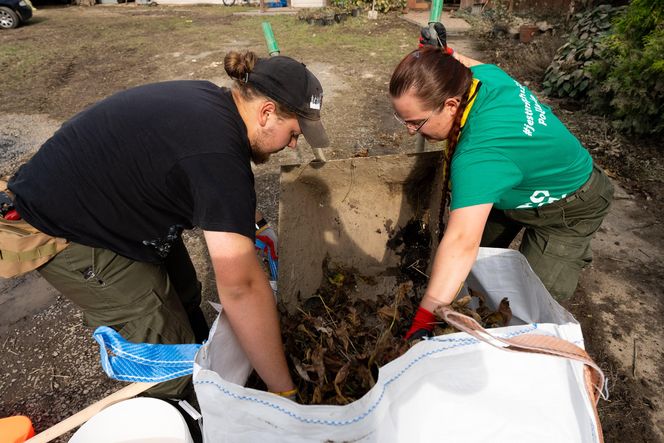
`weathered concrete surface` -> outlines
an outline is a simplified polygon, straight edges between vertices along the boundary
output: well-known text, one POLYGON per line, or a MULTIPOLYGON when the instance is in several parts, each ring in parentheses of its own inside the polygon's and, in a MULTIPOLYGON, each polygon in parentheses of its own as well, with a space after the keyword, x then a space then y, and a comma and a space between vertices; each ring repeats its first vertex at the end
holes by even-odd
MULTIPOLYGON (((394 274, 400 263, 400 249, 387 247, 388 241, 412 220, 424 220, 432 239, 437 239, 437 227, 441 190, 431 185, 439 174, 442 151, 358 158, 282 167, 279 215, 280 258, 279 263, 279 292, 282 301, 292 310, 298 303, 298 298, 305 299, 315 295, 324 277, 324 263, 327 258, 334 266, 357 269, 363 276, 375 277, 394 274)), ((360 296, 371 298, 371 294, 364 293, 360 296)))

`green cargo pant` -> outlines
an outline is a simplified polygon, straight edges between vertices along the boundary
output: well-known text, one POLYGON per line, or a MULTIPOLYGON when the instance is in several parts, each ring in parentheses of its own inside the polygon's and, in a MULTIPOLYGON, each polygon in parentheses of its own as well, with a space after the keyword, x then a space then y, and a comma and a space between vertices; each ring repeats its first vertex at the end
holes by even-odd
MULTIPOLYGON (((172 246, 168 257, 163 264, 158 265, 131 260, 106 249, 94 248, 74 243, 39 269, 40 274, 61 293, 82 310, 85 323, 90 327, 109 326, 116 330, 127 340, 138 343, 186 344, 200 342, 208 337, 208 326, 200 306, 201 298, 201 285, 196 276, 195 270, 184 244, 181 239, 172 246)), ((163 398, 183 398, 190 395, 192 388, 190 375, 162 383, 147 391, 146 395, 163 398)))
POLYGON ((613 195, 613 187, 609 179, 600 168, 594 167, 590 178, 579 190, 565 198, 537 208, 506 210, 492 209, 484 231, 481 246, 507 248, 522 228, 526 228, 519 250, 527 259, 531 267, 554 298, 560 301, 569 298, 575 291, 582 269, 592 261, 590 242, 609 210, 613 195))

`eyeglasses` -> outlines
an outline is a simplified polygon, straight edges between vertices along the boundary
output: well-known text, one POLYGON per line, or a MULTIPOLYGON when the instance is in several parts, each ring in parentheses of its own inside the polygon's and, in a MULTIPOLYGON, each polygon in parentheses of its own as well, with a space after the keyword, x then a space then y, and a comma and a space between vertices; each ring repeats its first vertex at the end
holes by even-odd
POLYGON ((409 121, 406 121, 399 116, 396 111, 393 114, 396 120, 407 128, 407 129, 412 130, 416 133, 420 131, 425 124, 429 121, 436 111, 437 110, 433 110, 429 116, 425 119, 418 123, 417 124, 409 121))

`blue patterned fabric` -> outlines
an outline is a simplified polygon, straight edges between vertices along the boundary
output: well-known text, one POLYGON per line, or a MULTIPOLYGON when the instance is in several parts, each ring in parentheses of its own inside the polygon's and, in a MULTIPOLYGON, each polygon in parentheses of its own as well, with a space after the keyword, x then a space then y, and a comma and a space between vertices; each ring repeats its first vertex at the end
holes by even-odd
POLYGON ((97 341, 100 347, 101 363, 104 370, 109 377, 118 380, 136 382, 161 382, 192 374, 195 354, 201 346, 200 344, 162 344, 132 343, 124 339, 118 332, 107 326, 102 326, 97 328, 93 334, 93 338, 97 341))

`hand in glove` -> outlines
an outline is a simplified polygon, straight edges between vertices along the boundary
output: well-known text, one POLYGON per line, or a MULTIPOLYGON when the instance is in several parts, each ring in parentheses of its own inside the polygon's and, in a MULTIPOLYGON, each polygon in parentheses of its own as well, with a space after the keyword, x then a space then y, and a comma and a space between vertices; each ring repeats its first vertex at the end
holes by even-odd
POLYGON ((421 339, 425 337, 431 337, 434 326, 436 322, 436 319, 433 313, 421 307, 419 307, 415 315, 411 326, 405 337, 406 340, 413 341, 421 339))
POLYGON ((431 46, 444 48, 444 51, 448 54, 453 54, 453 50, 447 46, 447 39, 446 30, 443 24, 439 22, 435 22, 433 25, 435 32, 433 36, 429 26, 423 27, 421 29, 418 47, 420 48, 424 46, 431 46))

